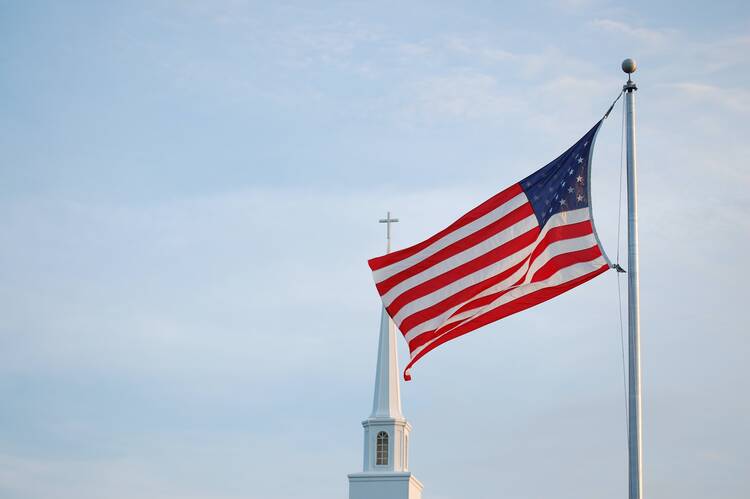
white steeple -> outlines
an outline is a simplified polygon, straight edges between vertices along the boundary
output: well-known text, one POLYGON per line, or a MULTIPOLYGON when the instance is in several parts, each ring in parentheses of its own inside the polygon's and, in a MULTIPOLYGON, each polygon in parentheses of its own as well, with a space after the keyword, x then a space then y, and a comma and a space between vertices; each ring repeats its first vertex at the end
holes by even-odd
POLYGON ((396 327, 383 306, 381 315, 380 336, 379 341, 374 393, 372 412, 369 419, 378 418, 392 418, 403 419, 401 406, 399 376, 396 343, 396 327))
MULTIPOLYGON (((364 445, 363 472, 349 474, 349 499, 421 499, 422 484, 408 471, 408 445, 411 426, 402 414, 400 395, 396 329, 394 323, 382 307, 372 413, 362 424, 364 431, 364 445)), ((388 237, 387 248, 390 253, 390 224, 399 220, 391 218, 389 211, 387 218, 379 221, 388 224, 388 237)))

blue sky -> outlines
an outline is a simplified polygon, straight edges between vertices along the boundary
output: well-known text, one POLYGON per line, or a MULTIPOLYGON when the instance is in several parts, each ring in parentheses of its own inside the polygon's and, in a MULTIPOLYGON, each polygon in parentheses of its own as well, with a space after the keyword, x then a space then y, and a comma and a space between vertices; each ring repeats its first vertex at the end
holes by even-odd
MULTIPOLYGON (((745 2, 619 2, 576 0, 504 4, 497 2, 226 2, 0 2, 0 379, 0 495, 4 498, 346 498, 346 474, 361 470, 361 421, 370 410, 379 316, 378 300, 365 261, 384 249, 384 228, 376 223, 389 209, 402 220, 394 229, 395 248, 419 242, 489 196, 555 158, 599 119, 622 86, 621 59, 637 58, 643 340, 645 486, 649 497, 747 498, 750 464, 746 297, 749 198, 750 10, 745 2)), ((416 366, 402 393, 405 413, 413 425, 410 465, 430 498, 592 498, 625 496, 626 446, 616 276, 608 273, 577 290, 439 348, 416 366)), ((604 248, 616 255, 621 111, 619 104, 599 135, 594 160, 594 210, 604 248)))

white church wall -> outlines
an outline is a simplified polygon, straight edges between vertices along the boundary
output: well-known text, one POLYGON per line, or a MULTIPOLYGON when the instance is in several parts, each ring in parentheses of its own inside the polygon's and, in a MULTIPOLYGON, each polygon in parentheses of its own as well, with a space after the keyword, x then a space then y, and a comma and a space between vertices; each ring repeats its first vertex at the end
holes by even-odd
POLYGON ((349 474, 349 499, 421 499, 422 485, 411 473, 406 472, 404 473, 381 473, 377 474, 365 473, 349 474))

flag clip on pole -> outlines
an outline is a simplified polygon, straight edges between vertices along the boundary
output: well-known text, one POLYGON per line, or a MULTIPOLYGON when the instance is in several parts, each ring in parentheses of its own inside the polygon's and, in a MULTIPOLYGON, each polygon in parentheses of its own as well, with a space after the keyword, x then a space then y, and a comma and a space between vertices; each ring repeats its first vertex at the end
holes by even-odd
POLYGON ((637 209, 636 141, 635 124, 635 94, 637 87, 630 77, 637 69, 636 61, 627 59, 622 62, 622 70, 628 74, 628 80, 623 88, 625 95, 626 120, 628 227, 628 335, 629 354, 628 361, 628 445, 629 467, 629 499, 642 499, 642 430, 640 344, 639 298, 639 279, 637 209))

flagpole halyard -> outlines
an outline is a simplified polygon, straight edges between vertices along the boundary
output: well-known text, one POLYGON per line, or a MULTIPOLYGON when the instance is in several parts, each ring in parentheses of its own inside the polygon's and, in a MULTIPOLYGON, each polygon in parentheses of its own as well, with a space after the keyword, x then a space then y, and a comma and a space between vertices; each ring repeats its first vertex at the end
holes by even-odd
POLYGON ((635 92, 638 88, 631 78, 637 67, 635 60, 627 59, 622 63, 622 70, 628 74, 628 80, 624 86, 626 114, 626 146, 628 217, 628 335, 629 352, 628 399, 628 444, 629 466, 629 499, 643 499, 642 466, 642 423, 641 390, 640 339, 639 297, 638 223, 637 210, 636 140, 635 125, 635 92))

